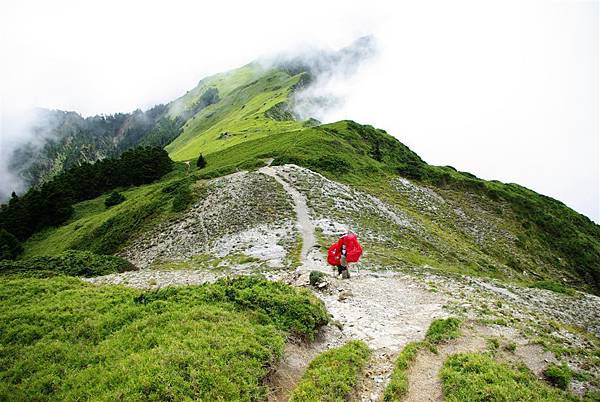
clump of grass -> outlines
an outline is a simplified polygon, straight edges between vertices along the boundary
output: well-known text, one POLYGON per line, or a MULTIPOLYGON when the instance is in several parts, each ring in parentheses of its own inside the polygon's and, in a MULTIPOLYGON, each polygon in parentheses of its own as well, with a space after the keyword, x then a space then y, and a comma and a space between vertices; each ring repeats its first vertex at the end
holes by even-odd
POLYGON ((106 198, 104 203, 106 208, 109 208, 115 205, 117 205, 125 201, 125 197, 120 193, 116 191, 114 191, 106 198))
POLYGON ((201 286, 167 288, 156 291, 144 291, 114 286, 98 287, 64 276, 46 279, 0 276, 0 400, 22 401, 79 400, 229 400, 264 400, 266 395, 264 380, 271 366, 282 355, 285 338, 291 331, 303 331, 307 337, 327 318, 323 305, 307 291, 300 291, 290 286, 254 278, 222 281, 201 286))
POLYGON ((420 349, 427 348, 434 349, 436 345, 448 340, 458 338, 460 335, 459 327, 461 322, 458 318, 452 317, 446 319, 437 319, 431 322, 424 341, 408 343, 397 357, 394 369, 392 373, 390 381, 384 392, 384 401, 388 402, 399 401, 405 396, 408 391, 408 369, 415 359, 420 349))
POLYGON ((0 274, 21 274, 42 277, 61 275, 91 277, 109 274, 119 272, 123 272, 137 269, 136 267, 124 259, 118 256, 100 255, 85 251, 68 250, 54 256, 45 256, 37 257, 15 261, 0 261, 0 274))
POLYGON ((559 365, 553 363, 548 366, 543 372, 544 376, 548 381, 552 385, 564 390, 568 388, 573 376, 573 374, 569 367, 565 364, 559 365))
POLYGON ((446 319, 437 319, 432 322, 426 334, 426 340, 433 344, 438 344, 445 341, 458 338, 460 334, 459 328, 461 323, 461 320, 455 317, 451 317, 446 319))
POLYGON ((411 364, 415 359, 418 352, 422 347, 422 342, 412 342, 407 344, 397 357, 395 365, 390 381, 385 390, 384 395, 384 401, 389 402, 401 400, 408 392, 408 370, 411 364))
POLYGON ((500 346, 500 342, 498 338, 496 337, 488 337, 486 340, 487 347, 489 351, 493 353, 497 352, 500 346))
POLYGON ((315 286, 323 281, 325 277, 325 273, 318 271, 311 271, 309 277, 309 282, 311 286, 315 286))
POLYGON ((558 282, 550 280, 541 280, 534 283, 528 286, 531 288, 546 289, 554 292, 564 294, 571 295, 576 294, 574 290, 558 282))
POLYGON ((309 365, 298 385, 294 390, 290 399, 291 402, 314 401, 345 401, 357 381, 359 374, 369 358, 370 352, 366 344, 361 341, 351 341, 344 346, 326 351, 315 358, 309 365))
POLYGON ((516 350, 517 346, 515 342, 511 341, 504 345, 504 350, 508 351, 509 352, 514 353, 516 350))
POLYGON ((524 366, 513 368, 505 364, 498 363, 490 356, 486 354, 470 353, 459 353, 449 357, 444 364, 441 375, 445 400, 450 402, 477 401, 534 401, 545 402, 573 401, 577 399, 561 391, 550 387, 538 379, 524 366))

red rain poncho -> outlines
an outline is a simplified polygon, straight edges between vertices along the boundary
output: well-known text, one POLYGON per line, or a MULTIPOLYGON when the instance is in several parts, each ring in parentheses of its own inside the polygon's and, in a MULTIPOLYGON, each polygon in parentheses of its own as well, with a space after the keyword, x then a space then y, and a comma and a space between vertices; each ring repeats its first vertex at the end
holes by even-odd
POLYGON ((356 235, 352 233, 340 237, 340 239, 329 248, 327 260, 328 264, 336 266, 340 264, 342 245, 346 244, 346 258, 348 263, 353 262, 358 262, 362 254, 363 250, 357 239, 356 235))

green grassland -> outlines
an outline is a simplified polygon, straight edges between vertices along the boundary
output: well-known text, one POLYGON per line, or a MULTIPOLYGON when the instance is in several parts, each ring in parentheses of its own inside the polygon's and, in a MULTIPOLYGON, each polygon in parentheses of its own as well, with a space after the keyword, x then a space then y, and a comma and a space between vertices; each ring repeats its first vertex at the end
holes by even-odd
POLYGON ((60 276, 46 279, 7 275, 0 278, 0 400, 23 401, 68 400, 96 400, 101 401, 124 400, 258 400, 265 397, 266 389, 263 380, 282 354, 284 342, 289 333, 310 338, 318 327, 328 321, 324 306, 308 292, 282 284, 249 277, 233 280, 223 280, 211 285, 175 288, 146 292, 115 286, 98 287, 83 283, 79 279, 60 276))
POLYGON ((116 252, 137 234, 162 221, 176 217, 177 213, 173 212, 173 202, 180 192, 176 191, 183 183, 188 183, 183 166, 177 166, 174 171, 159 181, 148 185, 128 188, 121 191, 127 200, 108 209, 103 202, 109 194, 105 194, 95 199, 84 201, 74 205, 74 214, 66 223, 58 227, 51 227, 35 234, 24 243, 24 252, 21 258, 55 255, 70 249, 88 250, 98 254, 112 254, 116 252))
MULTIPOLYGON (((216 177, 244 169, 253 169, 263 165, 270 158, 274 165, 292 163, 312 169, 334 180, 346 183, 375 195, 404 211, 428 232, 428 238, 402 235, 394 244, 373 245, 373 247, 383 246, 385 258, 378 261, 381 265, 411 266, 424 264, 446 270, 504 279, 526 284, 542 279, 565 281, 571 286, 595 292, 600 290, 600 227, 559 202, 517 185, 481 180, 467 173, 459 172, 450 167, 440 167, 428 165, 409 149, 383 131, 349 121, 343 121, 248 141, 206 156, 208 164, 200 173, 203 178, 216 177), (422 187, 433 190, 443 197, 447 207, 443 213, 431 214, 418 204, 408 202, 407 196, 394 189, 392 183, 399 175, 407 176, 422 187), (465 232, 475 220, 484 230, 492 226, 493 230, 480 244, 465 232), (465 222, 458 221, 452 210, 461 209, 466 216, 465 222)), ((390 237, 399 236, 391 230, 390 237)))
POLYGON ((489 354, 467 353, 460 353, 449 357, 445 363, 441 374, 443 385, 445 400, 453 402, 474 401, 576 401, 580 399, 552 387, 539 380, 524 366, 514 367, 497 362, 489 354))
POLYGON ((285 72, 274 69, 265 71, 258 64, 251 64, 242 68, 202 80, 198 87, 173 103, 170 110, 181 112, 191 107, 208 88, 216 88, 220 97, 220 101, 205 108, 188 120, 183 127, 183 133, 165 148, 174 160, 188 160, 197 158, 200 153, 207 155, 246 141, 263 137, 276 133, 300 129, 303 123, 293 119, 291 115, 275 114, 273 118, 267 117, 275 106, 287 104, 294 87, 301 80, 303 73, 292 76, 285 72))

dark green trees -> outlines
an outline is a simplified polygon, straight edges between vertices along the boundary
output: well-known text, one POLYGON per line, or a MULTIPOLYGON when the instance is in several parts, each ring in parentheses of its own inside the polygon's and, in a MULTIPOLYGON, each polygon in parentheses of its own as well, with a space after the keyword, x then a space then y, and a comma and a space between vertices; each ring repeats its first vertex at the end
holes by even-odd
POLYGON ((21 245, 14 235, 1 228, 0 229, 0 260, 11 259, 15 259, 23 250, 21 245))
POLYGON ((112 206, 117 205, 125 201, 125 197, 121 194, 118 192, 114 191, 106 198, 105 202, 105 206, 108 208, 112 206))
POLYGON ((0 228, 4 229, 22 241, 43 228, 58 225, 66 221, 73 212, 72 205, 81 201, 95 198, 105 192, 121 187, 135 186, 150 183, 160 178, 172 169, 172 162, 165 150, 157 147, 141 147, 126 151, 117 159, 107 159, 91 164, 86 163, 63 172, 50 181, 37 188, 30 189, 27 193, 20 197, 13 197, 7 205, 2 205, 0 212, 0 228))

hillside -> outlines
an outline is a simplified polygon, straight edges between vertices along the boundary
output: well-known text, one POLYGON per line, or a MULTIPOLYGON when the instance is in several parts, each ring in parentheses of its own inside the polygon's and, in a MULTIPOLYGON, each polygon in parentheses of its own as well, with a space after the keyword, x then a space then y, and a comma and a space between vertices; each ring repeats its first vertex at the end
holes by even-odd
POLYGON ((0 238, 3 248, 12 232, 23 243, 15 261, 0 261, 0 297, 3 301, 0 400, 113 399, 296 400, 426 400, 597 400, 600 382, 600 226, 555 200, 515 184, 487 181, 448 166, 431 166, 386 131, 347 120, 328 124, 299 120, 294 108, 297 94, 314 79, 315 70, 295 61, 267 66, 256 63, 206 78, 183 96, 159 109, 143 128, 132 123, 133 115, 105 118, 101 123, 63 112, 59 129, 67 132, 44 167, 46 184, 14 199, 0 210, 0 238), (350 281, 333 277, 324 257, 330 244, 349 230, 357 233, 365 251, 360 263, 352 265, 350 281), (91 160, 122 156, 89 165, 69 156, 93 148, 91 160), (58 218, 38 210, 37 204, 55 210, 58 218), (194 161, 202 153, 207 165, 199 169, 194 161), (159 145, 165 147, 129 150, 134 145, 159 145))

